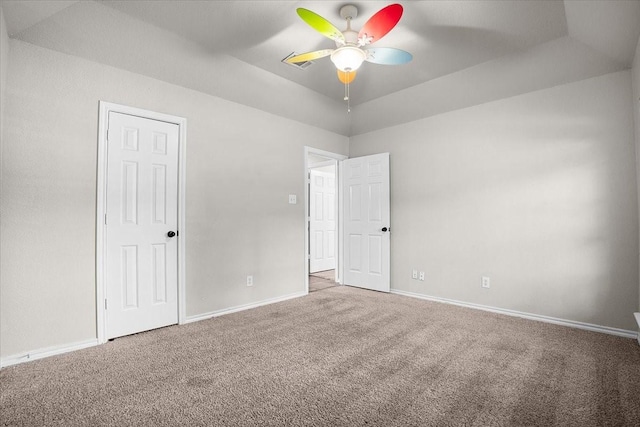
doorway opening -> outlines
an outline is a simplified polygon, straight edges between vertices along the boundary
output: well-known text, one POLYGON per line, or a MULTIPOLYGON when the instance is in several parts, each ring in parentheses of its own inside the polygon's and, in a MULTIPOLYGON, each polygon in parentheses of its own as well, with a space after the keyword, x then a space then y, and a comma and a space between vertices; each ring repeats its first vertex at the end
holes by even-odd
POLYGON ((335 284, 343 284, 383 292, 390 292, 390 206, 389 153, 382 153, 353 158, 338 154, 305 147, 304 155, 305 191, 305 282, 307 294, 309 290, 310 273, 315 284, 319 272, 330 279, 332 270, 335 284), (322 264, 329 261, 323 254, 331 251, 336 264, 322 264), (325 166, 333 166, 334 175, 323 176, 325 166), (333 204, 325 203, 325 197, 332 190, 333 204), (335 235, 332 240, 324 237, 326 229, 335 235), (329 225, 323 220, 334 213, 329 225), (313 176, 326 178, 312 183, 313 176), (313 253, 317 245, 322 256, 313 253), (332 185, 324 186, 331 178, 332 185), (328 205, 334 209, 326 210, 328 205), (319 262, 312 266, 312 261, 319 262))
POLYGON ((307 292, 313 292, 336 286, 341 283, 341 218, 340 211, 342 196, 339 185, 340 161, 348 158, 346 156, 309 147, 305 147, 304 164, 305 178, 305 221, 306 225, 305 240, 305 285, 307 292))

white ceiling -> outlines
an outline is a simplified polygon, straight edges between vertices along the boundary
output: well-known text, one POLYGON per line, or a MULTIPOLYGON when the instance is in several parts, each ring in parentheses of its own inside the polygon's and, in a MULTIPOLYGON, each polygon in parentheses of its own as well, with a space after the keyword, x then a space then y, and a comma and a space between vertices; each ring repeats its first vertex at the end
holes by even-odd
MULTIPOLYGON (((41 46, 171 82, 346 135, 352 135, 475 104, 629 68, 640 36, 640 1, 402 1, 404 14, 398 26, 375 45, 401 48, 414 55, 412 63, 399 66, 387 66, 365 63, 351 87, 352 114, 348 116, 342 100, 344 88, 335 76, 335 69, 328 58, 320 59, 304 71, 280 62, 287 54, 334 47, 333 42, 317 33, 296 15, 296 7, 303 7, 315 11, 342 29, 346 25, 339 16, 339 8, 347 2, 315 1, 23 1, 3 0, 1 4, 11 37, 41 46)), ((350 2, 358 7, 359 15, 352 23, 357 30, 378 10, 392 2, 380 1, 350 2)))

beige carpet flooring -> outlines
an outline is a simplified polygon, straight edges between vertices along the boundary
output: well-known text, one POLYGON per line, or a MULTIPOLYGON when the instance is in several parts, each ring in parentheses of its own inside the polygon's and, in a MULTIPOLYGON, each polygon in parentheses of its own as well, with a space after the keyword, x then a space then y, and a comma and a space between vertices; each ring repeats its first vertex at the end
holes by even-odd
POLYGON ((104 345, 2 369, 0 373, 0 424, 15 426, 258 426, 640 426, 640 346, 633 340, 452 306, 336 285, 300 298, 191 324, 165 328, 115 340, 104 345))

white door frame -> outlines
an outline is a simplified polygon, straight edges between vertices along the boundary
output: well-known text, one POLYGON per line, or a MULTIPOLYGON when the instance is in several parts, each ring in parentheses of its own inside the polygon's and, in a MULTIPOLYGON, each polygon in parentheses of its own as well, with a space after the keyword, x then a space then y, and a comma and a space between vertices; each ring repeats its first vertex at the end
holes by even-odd
POLYGON ((348 156, 305 146, 304 149, 304 193, 305 215, 304 219, 305 227, 305 243, 304 254, 305 276, 304 280, 305 286, 305 292, 309 293, 309 218, 310 214, 309 209, 309 178, 308 174, 309 166, 308 158, 309 154, 321 156, 330 159, 336 160, 336 179, 337 193, 336 214, 338 219, 337 226, 338 239, 337 241, 336 260, 337 264, 336 275, 336 281, 341 284, 342 278, 343 253, 342 218, 341 209, 342 205, 341 174, 341 166, 340 161, 347 159, 348 156))
POLYGON ((186 275, 185 271, 186 261, 185 245, 186 231, 185 225, 186 165, 186 119, 184 118, 132 107, 101 101, 99 101, 99 122, 97 170, 96 241, 96 312, 97 338, 99 344, 106 342, 106 319, 105 300, 106 278, 106 240, 105 219, 106 215, 107 155, 107 130, 109 113, 114 112, 175 124, 179 126, 178 177, 178 316, 178 324, 184 324, 186 315, 186 304, 185 295, 186 275))

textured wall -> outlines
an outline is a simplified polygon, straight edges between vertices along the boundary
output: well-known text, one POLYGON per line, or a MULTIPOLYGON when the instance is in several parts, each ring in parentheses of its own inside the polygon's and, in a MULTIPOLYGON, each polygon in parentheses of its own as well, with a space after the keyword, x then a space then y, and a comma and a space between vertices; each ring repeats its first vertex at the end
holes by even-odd
MULTIPOLYGON (((632 72, 633 96, 634 113, 635 133, 636 163, 637 185, 639 202, 640 204, 640 38, 636 47, 636 49, 632 72)), ((638 304, 638 311, 640 311, 640 298, 638 304)), ((640 234, 639 236, 639 242, 640 240, 640 234)), ((640 287, 640 281, 639 283, 639 289, 640 287)))
POLYGON ((304 195, 303 146, 307 145, 334 152, 347 153, 348 138, 178 86, 17 41, 12 40, 6 97, 2 216, 1 302, 2 356, 95 338, 95 223, 98 111, 99 100, 124 104, 187 118, 187 316, 195 315, 304 291, 304 204, 288 205, 288 193, 304 195), (247 274, 253 274, 255 285, 249 289, 245 284, 247 274))
POLYGON ((351 157, 387 151, 391 153, 392 265, 392 289, 625 329, 636 329, 632 314, 638 303, 638 216, 630 71, 623 71, 485 104, 353 137, 350 143, 351 157), (411 268, 426 271, 425 282, 411 280, 411 268), (479 282, 484 274, 491 277, 491 289, 482 289, 479 282))
POLYGON ((5 92, 9 59, 9 39, 3 10, 0 6, 0 171, 2 166, 2 142, 3 138, 2 133, 4 118, 5 92))
MULTIPOLYGON (((5 106, 5 92, 8 66, 9 62, 9 37, 8 37, 6 24, 2 7, 0 5, 0 177, 2 177, 3 159, 4 124, 5 106)), ((0 229, 2 222, 2 185, 3 187, 2 181, 0 181, 0 229)), ((0 344, 2 341, 2 337, 3 333, 2 328, 0 328, 0 344)), ((0 245, 0 260, 2 257, 2 248, 0 245)), ((0 292, 0 302, 2 297, 0 292)))
POLYGON ((6 84, 7 71, 9 62, 8 58, 9 50, 9 39, 3 10, 0 6, 0 89, 2 92, 2 96, 0 100, 4 105, 4 92, 6 84))

